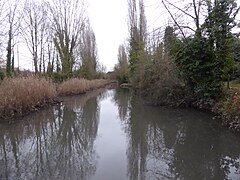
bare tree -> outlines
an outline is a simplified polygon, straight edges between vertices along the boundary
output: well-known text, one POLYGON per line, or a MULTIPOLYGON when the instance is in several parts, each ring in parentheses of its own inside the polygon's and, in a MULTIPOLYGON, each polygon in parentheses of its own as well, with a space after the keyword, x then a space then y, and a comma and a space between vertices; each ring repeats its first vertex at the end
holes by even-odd
POLYGON ((6 22, 8 30, 7 37, 8 35, 7 50, 7 59, 6 72, 7 76, 11 76, 14 71, 14 53, 13 49, 14 45, 14 38, 17 34, 19 29, 21 16, 20 12, 18 12, 19 8, 19 0, 15 0, 17 1, 8 1, 5 8, 7 8, 6 22))
POLYGON ((51 43, 52 41, 51 37, 52 38, 49 34, 50 29, 49 24, 48 14, 46 6, 46 3, 43 2, 40 6, 40 9, 42 20, 40 24, 40 50, 39 67, 39 71, 44 73, 46 72, 45 55, 48 50, 47 45, 49 44, 49 40, 51 43))
POLYGON ((140 39, 145 47, 146 43, 147 37, 147 20, 145 14, 145 10, 144 3, 143 1, 145 0, 139 0, 139 27, 140 39))
POLYGON ((204 20, 207 15, 207 4, 211 3, 211 0, 191 0, 191 2, 187 2, 186 4, 177 5, 173 2, 168 1, 170 0, 162 0, 162 2, 165 8, 170 15, 176 26, 177 26, 183 37, 186 37, 186 29, 191 31, 187 31, 187 33, 194 32, 195 35, 201 35, 201 21, 205 21, 204 20), (184 17, 185 21, 181 20, 178 20, 178 17, 184 17), (173 8, 173 11, 170 10, 169 6, 173 8))
MULTIPOLYGON (((56 60, 56 49, 53 42, 51 38, 51 36, 49 36, 49 39, 47 41, 47 56, 48 60, 47 65, 47 71, 48 75, 51 75, 53 73, 54 69, 54 64, 57 63, 56 60)), ((57 71, 58 73, 58 69, 56 69, 57 71)))
POLYGON ((32 55, 35 73, 41 72, 42 70, 42 64, 46 63, 43 63, 44 55, 44 45, 47 39, 47 29, 48 31, 47 24, 48 17, 47 15, 47 11, 44 7, 44 6, 43 2, 39 2, 30 0, 26 0, 24 6, 24 14, 22 26, 21 25, 22 31, 21 31, 28 48, 32 55))
POLYGON ((147 32, 147 27, 145 13, 144 1, 142 0, 137 0, 139 1, 133 0, 128 0, 129 21, 129 26, 130 36, 136 38, 140 41, 141 41, 145 44, 147 32))
POLYGON ((83 74, 84 77, 90 79, 94 78, 96 76, 97 66, 97 56, 98 58, 97 52, 97 48, 95 35, 91 27, 90 26, 89 22, 87 22, 82 35, 81 42, 80 51, 82 63, 81 70, 83 74))
POLYGON ((84 1, 82 0, 53 0, 53 4, 49 3, 49 7, 52 14, 52 31, 54 43, 55 45, 61 61, 62 68, 62 72, 67 75, 72 73, 73 67, 74 66, 76 57, 75 58, 74 53, 76 50, 80 41, 80 36, 82 31, 84 27, 85 17, 85 8, 84 1))
POLYGON ((134 36, 136 29, 138 25, 138 20, 137 9, 136 0, 128 0, 128 5, 129 21, 129 29, 131 38, 133 36, 134 36))
POLYGON ((4 6, 6 2, 2 0, 0 0, 0 25, 1 23, 0 30, 0 49, 1 51, 3 40, 4 39, 2 39, 4 35, 4 24, 3 26, 4 22, 4 18, 5 20, 4 16, 5 12, 5 7, 4 6))

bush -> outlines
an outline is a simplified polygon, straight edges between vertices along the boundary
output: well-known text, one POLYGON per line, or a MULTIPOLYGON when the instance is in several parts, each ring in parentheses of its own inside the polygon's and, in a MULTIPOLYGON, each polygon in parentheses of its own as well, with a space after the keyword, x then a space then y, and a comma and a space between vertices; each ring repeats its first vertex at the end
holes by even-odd
POLYGON ((117 79, 119 83, 119 84, 128 83, 129 82, 129 78, 127 74, 122 74, 124 75, 117 75, 117 79))

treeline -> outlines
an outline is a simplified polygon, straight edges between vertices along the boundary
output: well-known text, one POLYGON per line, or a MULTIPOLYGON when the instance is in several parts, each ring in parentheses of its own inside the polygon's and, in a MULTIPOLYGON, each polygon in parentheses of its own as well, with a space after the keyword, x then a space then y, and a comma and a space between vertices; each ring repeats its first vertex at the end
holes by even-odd
POLYGON ((188 103, 206 103, 210 105, 223 96, 224 89, 227 81, 240 79, 239 62, 240 43, 239 34, 235 33, 237 24, 236 17, 238 15, 239 9, 236 0, 216 0, 210 1, 198 0, 194 0, 190 3, 182 6, 188 9, 182 8, 166 0, 162 0, 162 5, 168 13, 172 21, 172 25, 165 26, 164 31, 160 28, 153 31, 149 32, 147 28, 147 21, 145 15, 145 11, 144 0, 129 0, 129 40, 127 46, 120 45, 119 50, 119 61, 115 68, 116 75, 120 83, 130 83, 144 94, 152 97, 158 103, 169 102, 177 104, 188 103), (177 15, 170 11, 174 8, 177 13, 181 13, 181 17, 189 21, 185 23, 178 20, 177 15))
POLYGON ((0 48, 3 60, 6 56, 6 69, 1 71, 6 71, 6 73, 1 73, 1 76, 5 75, 9 77, 13 76, 15 73, 18 50, 17 46, 25 44, 31 54, 33 67, 35 74, 40 75, 44 74, 54 78, 60 81, 72 77, 81 77, 91 79, 101 76, 105 68, 98 61, 98 55, 95 35, 87 15, 87 6, 84 0, 43 0, 39 1, 35 0, 10 0, 0 1, 0 20, 1 24, 0 33, 0 48))

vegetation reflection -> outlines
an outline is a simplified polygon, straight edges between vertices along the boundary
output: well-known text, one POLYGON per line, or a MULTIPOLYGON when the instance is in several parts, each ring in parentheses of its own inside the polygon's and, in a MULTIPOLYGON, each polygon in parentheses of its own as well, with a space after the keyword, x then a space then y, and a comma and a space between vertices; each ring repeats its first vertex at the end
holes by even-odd
POLYGON ((28 117, 28 120, 21 123, 14 124, 10 126, 7 124, 1 124, 3 130, 0 133, 0 179, 13 179, 17 177, 24 179, 41 179, 45 178, 60 179, 88 179, 95 172, 97 159, 94 147, 94 142, 96 138, 99 121, 99 99, 97 95, 101 94, 103 90, 89 93, 85 96, 69 97, 65 98, 63 103, 60 105, 45 111, 42 111, 35 115, 28 117))
POLYGON ((233 179, 240 174, 240 142, 237 141, 237 137, 217 127, 217 123, 210 121, 210 116, 201 112, 177 109, 170 109, 162 107, 153 107, 145 105, 141 101, 137 96, 130 97, 125 91, 117 90, 114 96, 115 101, 119 108, 119 115, 124 122, 124 128, 128 138, 128 147, 127 151, 128 165, 128 175, 129 179, 186 179, 233 179))

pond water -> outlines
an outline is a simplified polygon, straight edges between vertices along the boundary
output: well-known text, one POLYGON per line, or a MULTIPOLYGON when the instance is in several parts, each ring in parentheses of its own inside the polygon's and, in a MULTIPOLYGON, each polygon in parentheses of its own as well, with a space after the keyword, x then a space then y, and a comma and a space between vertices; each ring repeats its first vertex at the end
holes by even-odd
POLYGON ((100 90, 83 95, 64 98, 63 103, 59 105, 33 114, 16 123, 10 124, 0 124, 0 180, 24 179, 28 180, 32 179, 81 180, 134 180, 183 179, 191 180, 216 179, 240 179, 240 136, 222 129, 217 122, 213 121, 211 115, 199 111, 183 109, 171 109, 163 107, 154 107, 147 105, 130 91, 126 89, 118 89, 114 90, 100 90))

